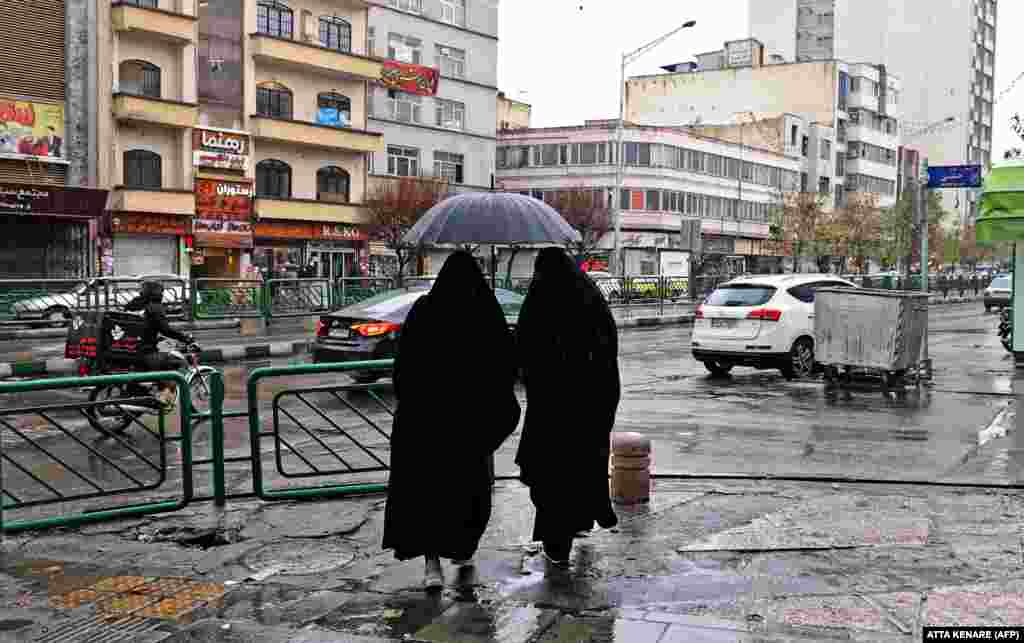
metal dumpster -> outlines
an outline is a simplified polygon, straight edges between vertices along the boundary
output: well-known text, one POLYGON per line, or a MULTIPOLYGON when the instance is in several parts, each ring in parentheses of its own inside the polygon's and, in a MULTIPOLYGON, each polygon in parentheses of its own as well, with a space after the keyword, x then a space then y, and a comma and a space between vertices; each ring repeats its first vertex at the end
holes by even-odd
POLYGON ((824 366, 826 386, 830 387, 849 380, 852 370, 865 370, 880 375, 886 389, 906 382, 907 375, 913 375, 916 381, 922 343, 927 326, 928 294, 922 292, 842 288, 818 288, 815 297, 815 344, 816 360, 824 366))

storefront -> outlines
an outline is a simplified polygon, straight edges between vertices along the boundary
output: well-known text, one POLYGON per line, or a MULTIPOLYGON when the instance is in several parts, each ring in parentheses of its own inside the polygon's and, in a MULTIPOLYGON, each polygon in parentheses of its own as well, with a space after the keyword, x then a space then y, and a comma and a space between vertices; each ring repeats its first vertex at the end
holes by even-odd
POLYGON ((309 242, 306 248, 307 264, 315 270, 313 276, 335 280, 340 278, 368 276, 370 272, 370 258, 367 234, 356 226, 347 224, 319 224, 317 228, 318 234, 315 240, 309 242))
POLYGON ((302 274, 307 264, 305 249, 315 230, 315 226, 309 223, 286 221, 263 221, 256 222, 254 229, 254 245, 252 262, 264 279, 296 279, 302 274))
POLYGON ((0 225, 3 231, 3 238, 0 242, 0 276, 10 278, 39 278, 60 279, 83 278, 96 274, 99 268, 98 253, 99 224, 106 204, 107 190, 10 183, 0 183, 0 225))
POLYGON ((193 224, 192 278, 248 278, 253 276, 250 270, 254 241, 253 230, 252 185, 251 181, 197 178, 195 182, 196 213, 193 224))
POLYGON ((112 274, 119 276, 125 275, 164 274, 189 275, 188 260, 183 261, 183 238, 189 234, 189 217, 167 214, 135 214, 111 213, 108 217, 108 231, 111 237, 112 274))

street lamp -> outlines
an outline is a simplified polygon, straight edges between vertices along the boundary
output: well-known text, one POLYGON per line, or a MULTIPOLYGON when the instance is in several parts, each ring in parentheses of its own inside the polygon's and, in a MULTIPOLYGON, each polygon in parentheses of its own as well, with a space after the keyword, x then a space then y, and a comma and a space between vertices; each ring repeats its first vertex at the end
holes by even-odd
POLYGON ((612 259, 615 265, 615 272, 622 273, 624 266, 621 255, 622 198, 624 171, 624 156, 622 143, 624 122, 624 96, 625 70, 627 65, 654 48, 683 29, 692 27, 696 25, 696 20, 690 20, 663 36, 654 40, 631 52, 622 54, 620 73, 620 109, 616 135, 616 184, 614 209, 615 213, 614 248, 612 259))

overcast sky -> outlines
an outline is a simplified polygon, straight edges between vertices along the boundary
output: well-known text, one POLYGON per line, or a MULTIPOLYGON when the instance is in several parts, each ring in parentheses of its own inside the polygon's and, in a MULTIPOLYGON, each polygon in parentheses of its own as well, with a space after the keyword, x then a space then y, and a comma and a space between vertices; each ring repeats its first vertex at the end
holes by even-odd
MULTIPOLYGON (((716 0, 709 2, 678 2, 671 0, 631 0, 626 4, 604 0, 500 0, 498 84, 508 96, 531 103, 533 126, 582 125, 583 120, 618 117, 618 82, 620 54, 631 51, 693 18, 697 26, 683 31, 630 65, 626 76, 660 72, 661 65, 692 60, 697 53, 720 49, 725 41, 748 37, 747 0, 716 0)), ((1019 0, 1000 0, 999 7, 995 72, 996 97, 1024 68, 1024 47, 1013 28, 1024 23, 1024 3, 1019 0)), ((1024 80, 995 105, 993 125, 993 159, 999 159, 1007 148, 1022 143, 1009 128, 1009 119, 1016 111, 1024 112, 1024 80)))

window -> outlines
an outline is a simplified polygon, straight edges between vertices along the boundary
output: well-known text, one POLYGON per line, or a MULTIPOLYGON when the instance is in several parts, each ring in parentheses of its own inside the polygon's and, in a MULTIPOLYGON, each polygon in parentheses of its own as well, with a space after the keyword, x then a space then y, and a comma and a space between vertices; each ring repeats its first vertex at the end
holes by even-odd
POLYGON ((802 139, 801 154, 806 157, 808 154, 809 140, 808 136, 804 135, 802 139))
POLYGON ((348 127, 351 122, 351 102, 348 97, 334 93, 320 93, 317 98, 318 116, 318 123, 325 124, 341 127, 348 127))
POLYGON ((466 54, 465 50, 453 48, 452 47, 437 45, 437 65, 442 75, 460 78, 465 77, 465 68, 466 54))
POLYGON ((375 56, 375 27, 367 27, 367 53, 371 56, 375 56))
POLYGON ((147 8, 157 9, 158 5, 157 0, 127 0, 126 3, 137 6, 147 8))
POLYGON ((319 21, 319 40, 324 47, 345 52, 351 52, 351 25, 346 21, 340 18, 334 17, 321 17, 319 21))
POLYGON ((583 143, 580 147, 580 164, 595 164, 597 161, 597 143, 583 143))
POLYGON ((441 0, 441 17, 442 21, 459 26, 465 27, 466 21, 466 0, 441 0))
POLYGON ((416 64, 421 64, 422 58, 422 41, 417 38, 394 33, 389 33, 388 42, 388 58, 402 62, 416 64))
POLYGON ((121 62, 119 70, 119 90, 124 93, 155 98, 161 98, 161 72, 160 68, 150 63, 138 59, 121 62))
POLYGON ((820 177, 819 180, 819 190, 818 190, 820 194, 829 194, 831 190, 830 187, 830 181, 829 177, 820 177))
POLYGON ((276 159, 267 159, 259 162, 256 167, 256 193, 257 197, 286 199, 291 197, 291 180, 292 172, 289 165, 276 159))
POLYGON ((841 152, 836 152, 835 159, 835 173, 837 177, 844 176, 845 172, 845 155, 841 152))
POLYGON ((257 9, 257 30, 261 34, 291 39, 293 32, 293 11, 282 3, 272 0, 259 3, 257 9))
POLYGON ((389 90, 388 94, 389 114, 390 118, 397 121, 418 123, 422 122, 422 96, 411 94, 393 90, 389 90))
POLYGON ((421 12, 421 0, 389 0, 390 6, 406 11, 417 13, 421 12))
POLYGON ((791 128, 791 143, 790 141, 791 146, 796 146, 798 141, 798 125, 792 125, 791 128))
POLYGON ((321 167, 317 172, 317 200, 330 202, 345 203, 349 201, 350 178, 348 172, 336 166, 321 167))
POLYGON ((829 160, 831 157, 831 142, 826 139, 821 140, 820 153, 820 158, 823 160, 829 160))
POLYGON ((436 177, 443 178, 452 183, 460 184, 464 183, 464 158, 462 154, 458 154, 439 151, 434 151, 434 172, 436 177))
POLYGON ((835 205, 838 207, 842 207, 846 204, 845 201, 845 189, 844 185, 840 184, 835 184, 835 205))
POLYGON ((443 128, 461 130, 465 128, 465 107, 464 103, 440 99, 436 99, 436 125, 443 128))
POLYGON ((292 119, 292 92, 283 86, 273 82, 257 87, 257 114, 261 116, 286 119, 292 119))
POLYGON ((540 146, 541 154, 540 163, 537 165, 550 166, 554 166, 558 164, 558 145, 554 144, 548 144, 540 146))
POLYGON ((496 166, 500 169, 513 169, 527 167, 529 163, 529 147, 522 146, 497 147, 496 166))
POLYGON ((419 177, 419 150, 416 148, 392 145, 387 145, 388 161, 388 174, 396 176, 419 177))
POLYGON ((129 150, 124 153, 124 182, 126 187, 146 189, 160 189, 162 185, 162 163, 161 158, 158 154, 144 150, 129 150))
POLYGON ((646 209, 652 211, 657 211, 661 209, 661 194, 659 190, 647 190, 646 195, 646 209))

